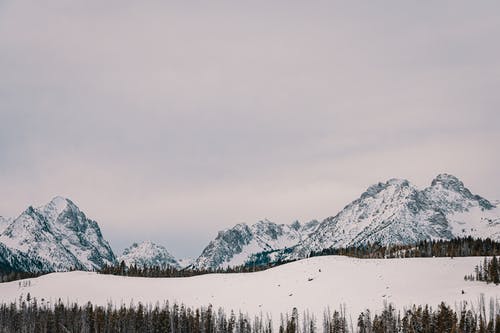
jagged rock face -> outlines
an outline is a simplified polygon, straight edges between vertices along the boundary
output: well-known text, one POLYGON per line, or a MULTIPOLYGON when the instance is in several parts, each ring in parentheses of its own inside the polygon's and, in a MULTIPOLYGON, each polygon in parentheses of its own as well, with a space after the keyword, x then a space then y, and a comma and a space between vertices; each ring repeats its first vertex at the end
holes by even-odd
POLYGON ((87 218, 71 200, 60 197, 56 197, 46 205, 37 208, 29 207, 18 217, 12 220, 0 234, 0 244, 9 251, 10 255, 6 252, 2 258, 4 262, 10 262, 11 269, 25 270, 31 260, 31 271, 60 271, 74 269, 91 270, 101 268, 104 264, 111 265, 116 264, 116 259, 108 243, 104 240, 99 227, 95 221, 87 218))
POLYGON ((296 222, 291 225, 278 224, 265 220, 250 226, 243 224, 238 224, 232 228, 220 231, 215 239, 205 248, 201 254, 190 267, 198 269, 213 269, 225 267, 242 265, 254 254, 266 251, 271 251, 293 247, 303 240, 304 237, 313 230, 318 225, 318 221, 313 221, 303 226, 296 222))
POLYGON ((143 266, 151 267, 155 266, 164 267, 170 266, 171 267, 180 268, 180 266, 176 259, 169 253, 165 247, 156 244, 148 241, 139 244, 135 243, 124 251, 122 255, 117 259, 121 263, 123 260, 127 266, 137 265, 139 267, 145 267, 143 266))
POLYGON ((434 179, 429 187, 423 190, 418 189, 406 180, 394 179, 371 186, 356 200, 351 203, 335 216, 324 220, 313 234, 295 248, 292 257, 297 258, 304 257, 312 251, 319 251, 326 248, 354 246, 377 242, 384 245, 393 244, 410 244, 426 239, 449 239, 455 237, 462 237, 470 235, 474 237, 490 237, 500 239, 500 223, 498 219, 499 213, 495 205, 480 196, 472 194, 457 177, 446 174, 441 174, 434 179))

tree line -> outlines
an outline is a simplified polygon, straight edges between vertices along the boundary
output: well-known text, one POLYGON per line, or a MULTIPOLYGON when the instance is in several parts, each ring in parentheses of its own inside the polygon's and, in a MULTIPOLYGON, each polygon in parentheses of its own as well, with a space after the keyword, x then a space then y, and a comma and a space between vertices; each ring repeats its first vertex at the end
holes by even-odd
POLYGON ((197 269, 188 267, 183 269, 168 265, 157 265, 151 266, 145 265, 141 266, 136 264, 130 265, 126 265, 124 261, 117 265, 106 265, 96 271, 101 274, 109 274, 122 276, 139 277, 161 277, 165 278, 172 277, 188 277, 207 274, 220 273, 242 273, 262 271, 280 264, 281 263, 271 263, 259 266, 255 265, 244 265, 213 269, 209 268, 205 269, 197 269))
POLYGON ((496 285, 500 283, 500 266, 497 257, 493 256, 492 258, 485 258, 484 263, 477 265, 474 270, 474 274, 469 274, 464 277, 465 280, 478 281, 484 281, 488 283, 492 283, 496 284, 496 285))
POLYGON ((414 306, 402 312, 397 312, 391 305, 387 306, 380 314, 376 314, 372 317, 370 311, 365 311, 358 316, 356 331, 348 329, 345 323, 345 318, 333 316, 332 320, 328 322, 327 330, 323 332, 348 332, 373 333, 414 333, 418 332, 427 333, 496 333, 500 332, 500 314, 498 311, 498 305, 491 300, 490 305, 489 318, 486 312, 483 299, 477 311, 463 307, 461 311, 457 312, 443 302, 434 310, 427 305, 423 306, 414 306))
POLYGON ((34 272, 16 271, 12 271, 8 270, 10 271, 0 271, 0 283, 4 282, 8 282, 18 280, 33 278, 43 275, 51 273, 52 272, 34 272))
POLYGON ((83 306, 76 304, 64 304, 60 299, 56 304, 52 305, 43 302, 39 303, 36 299, 30 300, 28 294, 27 299, 22 300, 18 303, 4 304, 0 306, 0 332, 53 333, 82 332, 80 333, 145 332, 153 333, 158 332, 202 332, 206 333, 225 332, 252 332, 267 333, 271 332, 270 326, 266 326, 270 321, 257 317, 252 320, 246 315, 240 313, 236 315, 233 311, 228 316, 221 308, 217 311, 211 306, 193 309, 182 305, 174 304, 170 306, 168 302, 153 306, 140 304, 116 308, 111 304, 105 307, 92 305, 90 302, 83 306))
MULTIPOLYGON (((13 303, 0 305, 0 332, 53 333, 79 332, 86 333, 133 333, 137 332, 152 333, 162 332, 183 333, 272 333, 275 328, 271 317, 261 315, 252 317, 244 313, 227 312, 220 308, 216 310, 210 305, 206 307, 191 308, 181 304, 144 305, 140 303, 135 305, 115 307, 111 304, 104 306, 98 306, 88 303, 84 305, 72 304, 65 304, 60 300, 54 304, 30 298, 29 293, 26 298, 13 303)), ((464 306, 459 312, 442 302, 435 310, 429 306, 414 306, 398 313, 392 305, 386 305, 382 312, 373 315, 369 310, 362 312, 354 322, 344 309, 336 310, 332 312, 328 309, 324 311, 323 320, 318 323, 315 316, 305 311, 301 317, 297 308, 293 308, 291 314, 282 314, 276 329, 280 333, 314 333, 318 332, 331 333, 417 333, 500 333, 500 315, 497 304, 491 299, 488 315, 482 298, 478 307, 468 309, 464 306)))
POLYGON ((315 252, 315 251, 310 252, 310 257, 328 255, 341 255, 359 258, 372 258, 376 259, 387 258, 404 258, 427 257, 454 257, 477 256, 496 256, 500 255, 500 243, 489 238, 483 239, 476 239, 469 236, 465 238, 456 238, 449 240, 424 240, 415 244, 407 245, 381 245, 377 243, 347 247, 337 248, 330 248, 315 252))

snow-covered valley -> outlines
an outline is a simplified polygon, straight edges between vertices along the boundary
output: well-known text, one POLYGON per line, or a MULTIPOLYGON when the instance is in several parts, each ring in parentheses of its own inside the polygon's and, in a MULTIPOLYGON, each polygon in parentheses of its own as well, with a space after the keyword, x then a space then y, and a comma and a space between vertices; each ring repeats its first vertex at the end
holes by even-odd
POLYGON ((262 272, 233 274, 211 274, 185 278, 140 278, 113 276, 81 271, 50 274, 32 279, 28 282, 16 281, 0 284, 0 302, 12 302, 27 294, 40 300, 85 303, 89 301, 97 305, 105 305, 111 302, 116 305, 136 303, 176 302, 191 306, 205 306, 209 304, 229 310, 241 311, 250 315, 269 314, 277 321, 280 313, 289 312, 296 306, 300 311, 307 310, 322 318, 324 308, 329 307, 333 310, 345 305, 348 313, 355 319, 358 314, 366 309, 381 311, 385 302, 392 303, 399 309, 414 304, 428 304, 435 307, 442 301, 457 309, 463 304, 477 306, 482 294, 486 300, 500 300, 500 288, 490 283, 464 281, 464 275, 472 273, 475 266, 482 261, 482 257, 387 259, 360 259, 338 256, 325 256, 306 259, 280 266, 262 272))

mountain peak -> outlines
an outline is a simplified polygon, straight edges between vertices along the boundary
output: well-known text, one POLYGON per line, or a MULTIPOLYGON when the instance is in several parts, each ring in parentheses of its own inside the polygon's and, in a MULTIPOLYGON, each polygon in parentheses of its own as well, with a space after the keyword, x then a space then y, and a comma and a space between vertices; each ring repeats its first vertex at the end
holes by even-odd
POLYGON ((29 206, 25 209, 23 213, 25 213, 29 215, 31 215, 35 213, 35 208, 31 205, 29 206))
POLYGON ((391 189, 394 191, 399 191, 400 189, 412 187, 412 186, 408 180, 404 179, 395 178, 391 178, 384 183, 380 182, 372 185, 361 195, 361 199, 364 199, 368 197, 374 197, 387 189, 391 189))
POLYGON ((68 202, 71 202, 71 200, 67 198, 60 196, 55 196, 54 199, 53 197, 49 203, 49 204, 58 205, 67 205, 68 202))
POLYGON ((169 266, 179 268, 180 266, 176 259, 169 253, 165 247, 156 244, 150 241, 145 241, 140 243, 133 243, 130 247, 125 249, 122 255, 118 259, 119 262, 123 261, 129 266, 136 265, 140 267, 145 266, 151 267, 156 266, 164 267, 169 266))
POLYGON ((74 209, 78 209, 78 208, 70 199, 62 197, 63 196, 55 196, 51 201, 46 204, 42 206, 38 207, 38 209, 46 214, 51 218, 53 219, 58 217, 58 216, 69 208, 74 209))
POLYGON ((409 186, 409 181, 405 179, 396 178, 392 178, 387 181, 386 180, 386 185, 399 186, 409 186))
POLYGON ((461 181, 456 177, 450 174, 444 173, 438 175, 431 181, 431 186, 434 186, 441 185, 446 188, 453 188, 455 189, 460 188, 464 188, 464 185, 462 181, 461 181))
POLYGON ((299 230, 303 227, 302 226, 298 220, 295 221, 290 225, 292 229, 297 230, 299 230))
POLYGON ((128 249, 127 247, 124 251, 124 254, 126 254, 130 252, 132 250, 137 248, 148 249, 159 248, 163 248, 163 247, 154 243, 150 241, 144 241, 140 243, 134 242, 128 249))
MULTIPOLYGON (((430 187, 426 190, 428 194, 432 195, 437 192, 439 194, 443 189, 449 192, 454 193, 453 195, 457 196, 457 195, 477 203, 484 209, 490 210, 496 207, 496 206, 486 199, 478 195, 473 194, 469 189, 465 187, 464 183, 454 176, 449 174, 444 173, 438 175, 432 182, 430 187)), ((442 202, 446 200, 449 201, 450 195, 448 193, 445 197, 438 199, 442 202)), ((435 197, 434 200, 438 200, 435 197)))

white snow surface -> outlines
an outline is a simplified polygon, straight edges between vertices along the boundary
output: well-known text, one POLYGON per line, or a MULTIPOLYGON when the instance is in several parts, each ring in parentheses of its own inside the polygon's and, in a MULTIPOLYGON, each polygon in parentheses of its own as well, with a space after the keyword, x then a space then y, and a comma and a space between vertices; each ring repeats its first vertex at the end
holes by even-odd
POLYGON ((326 256, 305 259, 256 273, 222 274, 210 274, 186 278, 143 278, 123 277, 86 272, 55 273, 32 279, 29 284, 17 281, 0 284, 0 302, 17 301, 21 295, 54 301, 60 299, 65 302, 77 302, 82 305, 89 301, 98 305, 107 305, 110 301, 116 305, 136 303, 177 302, 193 307, 212 305, 217 308, 222 307, 227 311, 233 310, 255 315, 271 315, 276 326, 280 313, 290 312, 294 306, 301 312, 309 309, 321 323, 324 308, 339 309, 343 304, 354 321, 363 310, 380 311, 386 302, 394 304, 400 310, 414 304, 436 306, 443 301, 458 310, 464 304, 476 307, 482 294, 486 299, 500 300, 500 288, 490 283, 464 281, 464 276, 473 272, 476 265, 483 261, 482 257, 382 259, 359 259, 340 256, 326 256))
POLYGON ((500 209, 498 206, 490 210, 485 210, 478 207, 472 207, 466 212, 456 213, 449 216, 450 225, 452 229, 452 232, 455 236, 464 237, 469 235, 475 238, 486 238, 488 237, 498 241, 500 240, 500 209))

